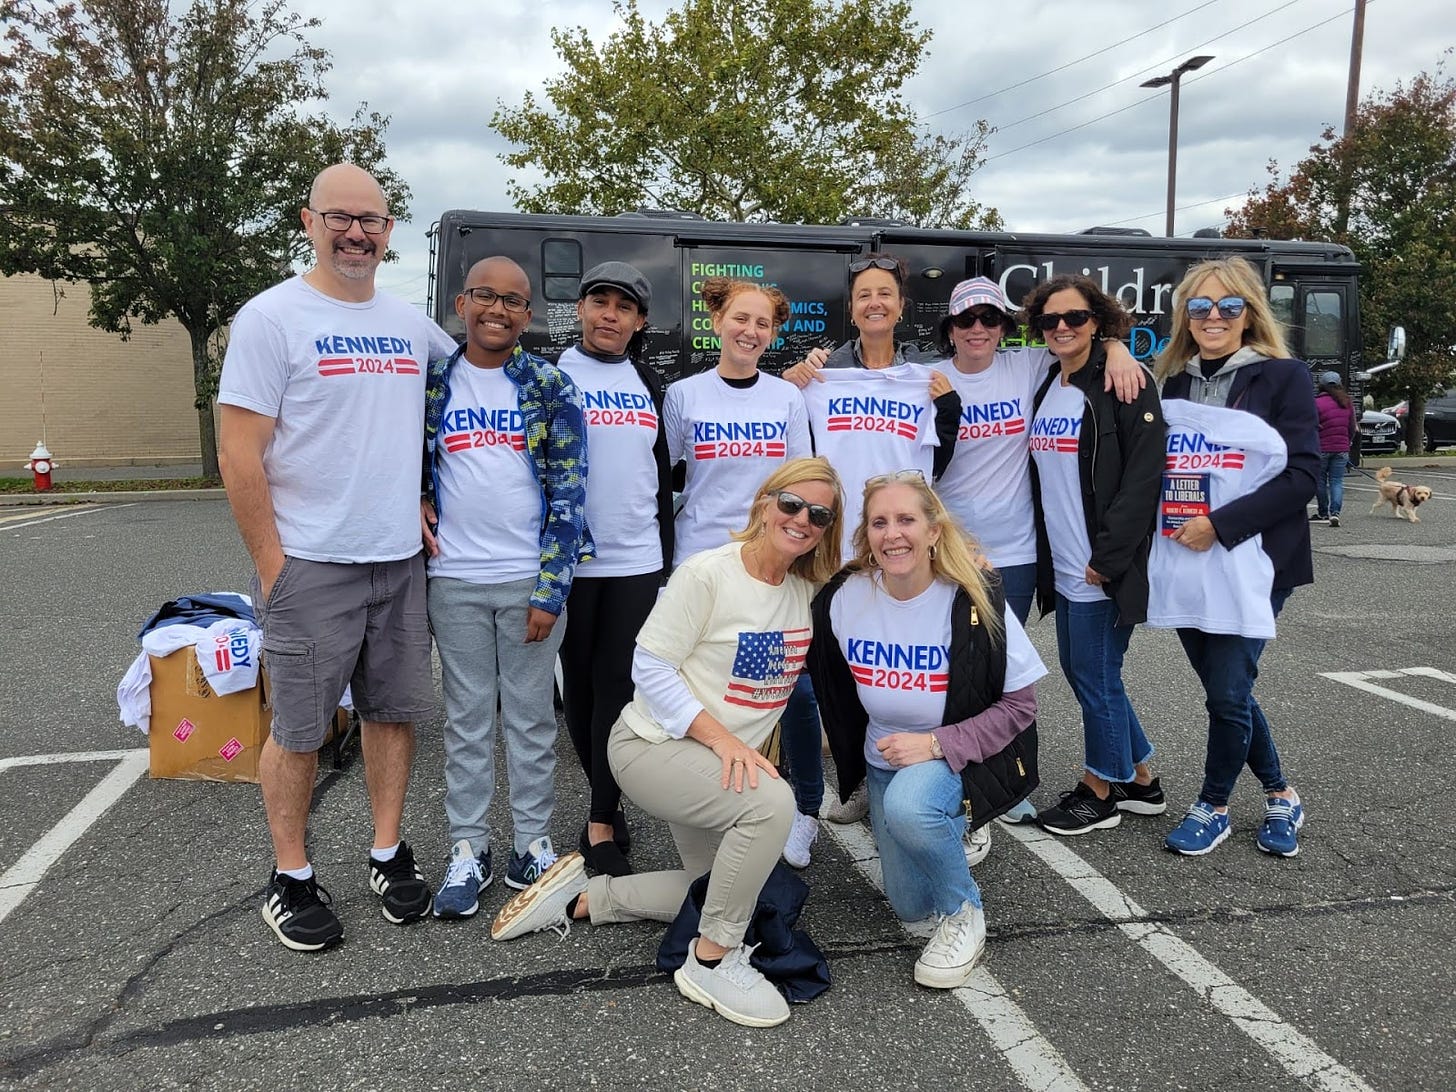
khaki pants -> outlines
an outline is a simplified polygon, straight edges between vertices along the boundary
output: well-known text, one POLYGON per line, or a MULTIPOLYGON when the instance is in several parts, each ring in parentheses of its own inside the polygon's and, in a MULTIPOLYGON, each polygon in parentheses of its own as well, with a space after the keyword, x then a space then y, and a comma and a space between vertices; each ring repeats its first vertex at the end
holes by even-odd
POLYGON ((592 924, 642 920, 669 922, 676 918, 692 881, 711 870, 699 932, 703 937, 729 948, 741 943, 763 887, 785 846, 795 812, 794 796, 785 782, 759 770, 758 787, 738 793, 721 787, 722 762, 710 749, 690 739, 648 743, 619 721, 612 730, 608 748, 609 763, 623 791, 642 809, 668 822, 683 868, 621 877, 594 876, 587 888, 592 924))

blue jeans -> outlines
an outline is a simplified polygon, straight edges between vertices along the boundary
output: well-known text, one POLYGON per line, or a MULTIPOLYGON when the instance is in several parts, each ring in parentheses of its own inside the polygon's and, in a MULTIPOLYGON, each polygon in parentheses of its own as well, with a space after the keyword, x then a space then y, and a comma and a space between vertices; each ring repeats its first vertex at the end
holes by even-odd
POLYGON ((1021 623, 1025 626, 1034 599, 1036 587, 1036 563, 1031 563, 1002 567, 999 571, 1002 579, 1006 602, 1021 623))
POLYGON ((1085 769, 1106 781, 1125 782, 1133 780, 1135 765, 1146 761, 1154 752, 1126 695, 1121 673, 1123 661, 1133 629, 1132 625, 1116 625, 1117 607, 1110 598, 1088 603, 1072 601, 1057 593, 1055 611, 1058 652, 1061 667, 1081 707, 1083 716, 1085 769))
MULTIPOLYGON (((1263 639, 1205 633, 1195 629, 1181 628, 1176 631, 1189 660, 1204 687, 1209 721, 1205 775, 1198 799, 1219 808, 1227 805, 1236 780, 1245 763, 1259 780, 1266 794, 1287 788, 1267 720, 1252 693, 1258 671, 1258 660, 1267 642, 1263 639)), ((1275 589, 1270 598, 1276 618, 1293 589, 1275 589)))
POLYGON ((805 671, 801 673, 780 718, 781 734, 781 749, 780 764, 794 793, 797 810, 804 815, 817 816, 823 801, 824 790, 821 727, 817 703, 809 674, 805 671))
POLYGON ((979 908, 982 904, 980 891, 966 862, 962 842, 965 826, 962 780, 943 760, 932 760, 891 771, 872 766, 866 767, 870 821, 880 854, 884 888, 895 914, 903 921, 918 921, 936 914, 948 915, 958 912, 967 900, 979 908))
POLYGON ((1339 515, 1342 508, 1345 475, 1348 457, 1346 452, 1321 452, 1319 460, 1319 471, 1315 497, 1318 515, 1322 518, 1332 515, 1339 515))

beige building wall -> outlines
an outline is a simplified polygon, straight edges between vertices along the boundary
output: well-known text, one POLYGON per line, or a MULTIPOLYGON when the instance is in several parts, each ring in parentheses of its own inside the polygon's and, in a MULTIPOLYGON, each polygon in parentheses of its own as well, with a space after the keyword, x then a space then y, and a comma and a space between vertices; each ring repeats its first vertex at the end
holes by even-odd
POLYGON ((42 378, 44 390, 44 434, 48 446, 62 467, 107 463, 132 464, 195 462, 200 458, 189 339, 181 326, 172 319, 155 326, 136 325, 129 342, 89 326, 90 288, 84 284, 58 284, 33 276, 0 277, 0 390, 0 476, 24 476, 22 465, 42 436, 42 378))

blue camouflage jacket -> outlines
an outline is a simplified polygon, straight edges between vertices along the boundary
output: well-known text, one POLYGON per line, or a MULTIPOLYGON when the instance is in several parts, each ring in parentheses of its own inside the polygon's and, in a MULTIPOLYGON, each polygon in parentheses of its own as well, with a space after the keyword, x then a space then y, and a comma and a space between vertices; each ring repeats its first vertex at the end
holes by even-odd
MULTIPOLYGON (((503 367, 506 375, 515 385, 523 420, 527 458, 531 460, 541 492, 540 575, 529 604, 559 616, 565 604, 577 563, 595 556, 595 550, 585 518, 587 459, 586 429, 579 393, 567 374, 517 345, 503 367)), ((449 401, 451 373, 463 354, 463 346, 452 355, 432 362, 427 371, 422 496, 433 504, 438 519, 441 515, 438 491, 438 436, 442 418, 449 401)), ((489 497, 480 497, 480 504, 490 504, 489 497)))

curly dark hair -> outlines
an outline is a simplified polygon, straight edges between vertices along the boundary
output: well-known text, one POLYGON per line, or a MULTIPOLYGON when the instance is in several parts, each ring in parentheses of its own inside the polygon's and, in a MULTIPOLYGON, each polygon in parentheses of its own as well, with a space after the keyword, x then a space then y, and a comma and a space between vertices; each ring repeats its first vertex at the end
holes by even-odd
POLYGON ((1081 293, 1095 317, 1098 329, 1098 337, 1105 340, 1125 338, 1133 321, 1116 297, 1108 296, 1095 281, 1084 275, 1062 274, 1038 285, 1024 299, 1021 312, 1016 316, 1019 323, 1030 326, 1035 318, 1041 315, 1050 296, 1062 290, 1073 289, 1081 293))

